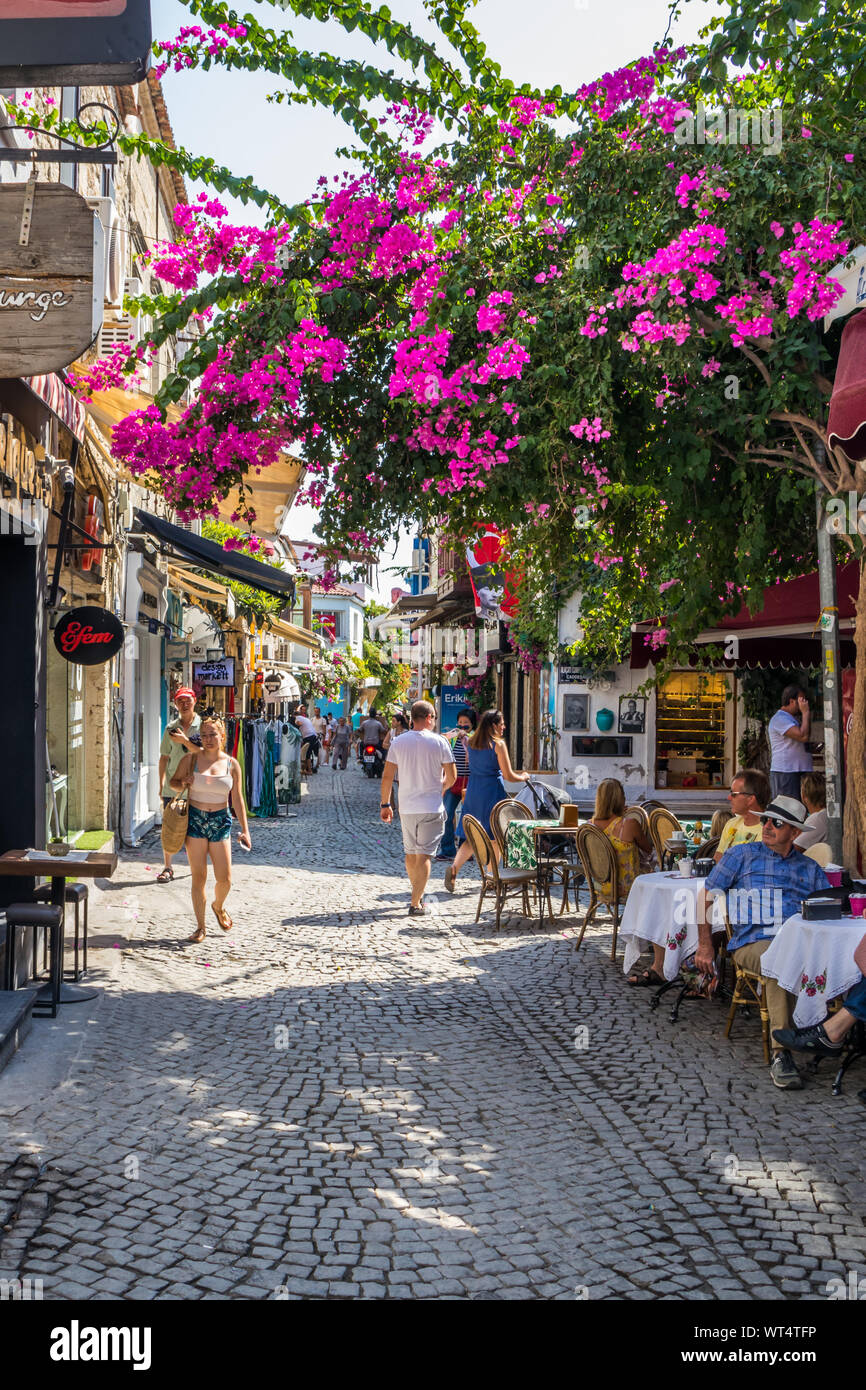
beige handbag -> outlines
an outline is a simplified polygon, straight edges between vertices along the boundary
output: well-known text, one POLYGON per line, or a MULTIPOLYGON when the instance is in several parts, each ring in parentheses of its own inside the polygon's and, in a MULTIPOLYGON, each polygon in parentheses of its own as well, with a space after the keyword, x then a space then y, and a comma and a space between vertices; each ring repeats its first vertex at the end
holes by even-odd
POLYGON ((188 789, 185 789, 164 807, 161 834, 162 849, 169 854, 176 854, 183 848, 188 830, 188 789))

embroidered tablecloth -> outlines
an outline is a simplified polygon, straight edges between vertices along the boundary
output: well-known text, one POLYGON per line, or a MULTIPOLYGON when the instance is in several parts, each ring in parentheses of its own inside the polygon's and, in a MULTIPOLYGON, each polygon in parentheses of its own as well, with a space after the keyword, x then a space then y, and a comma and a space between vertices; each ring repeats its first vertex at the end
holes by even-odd
POLYGON ((799 913, 784 921, 762 960, 762 973, 777 980, 796 1000, 793 1017, 798 1027, 812 1026, 825 1018, 828 1001, 846 992, 861 979, 861 972, 854 960, 854 952, 866 934, 866 920, 846 918, 834 921, 805 921, 799 913))
MULTIPOLYGON (((706 880, 698 877, 683 878, 678 873, 658 872, 639 875, 633 883, 626 902, 620 927, 620 936, 624 941, 624 972, 629 975, 640 955, 651 943, 665 947, 664 977, 668 980, 675 979, 684 960, 698 948, 697 893, 706 880)), ((718 914, 718 928, 722 926, 724 902, 722 898, 714 901, 713 912, 718 914)))

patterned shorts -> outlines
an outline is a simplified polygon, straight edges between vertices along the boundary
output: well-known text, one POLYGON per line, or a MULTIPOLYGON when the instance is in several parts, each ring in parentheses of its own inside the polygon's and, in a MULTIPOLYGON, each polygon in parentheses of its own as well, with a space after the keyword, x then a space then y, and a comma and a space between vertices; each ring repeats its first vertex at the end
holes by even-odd
POLYGON ((189 838, 200 838, 212 842, 224 841, 230 837, 232 824, 230 811, 226 809, 211 811, 204 811, 190 804, 188 812, 188 829, 187 834, 189 838))

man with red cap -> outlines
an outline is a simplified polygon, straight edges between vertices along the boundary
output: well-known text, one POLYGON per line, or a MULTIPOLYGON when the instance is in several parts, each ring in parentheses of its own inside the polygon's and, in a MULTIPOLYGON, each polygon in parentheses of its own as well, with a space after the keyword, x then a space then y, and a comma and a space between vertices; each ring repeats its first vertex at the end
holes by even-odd
MULTIPOLYGON (((174 797, 170 782, 186 753, 199 751, 200 745, 190 737, 198 734, 201 719, 195 712, 196 695, 192 689, 183 687, 175 693, 174 701, 180 716, 167 725, 160 747, 159 774, 163 804, 167 804, 174 797)), ((173 880, 172 855, 164 851, 164 866, 156 880, 159 884, 173 880)))

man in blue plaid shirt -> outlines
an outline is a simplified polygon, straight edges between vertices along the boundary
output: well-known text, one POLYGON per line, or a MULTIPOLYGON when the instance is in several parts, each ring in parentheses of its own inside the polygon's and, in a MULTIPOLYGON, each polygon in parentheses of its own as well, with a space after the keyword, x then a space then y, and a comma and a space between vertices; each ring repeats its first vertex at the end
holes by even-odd
MULTIPOLYGON (((799 911, 802 899, 829 887, 829 881, 819 865, 794 848, 794 839, 806 823, 807 809, 793 797, 778 796, 759 814, 763 822, 762 843, 737 845, 727 851, 705 880, 705 894, 725 893, 732 934, 727 949, 744 969, 760 974, 761 958, 785 920, 799 911)), ((761 977, 770 1019, 770 1031, 791 1029, 794 1000, 774 979, 761 977)), ((770 1072, 773 1083, 781 1089, 800 1089, 803 1081, 790 1053, 774 1038, 770 1072)), ((711 974, 714 956, 704 896, 698 914, 700 944, 695 959, 697 967, 711 974)))

